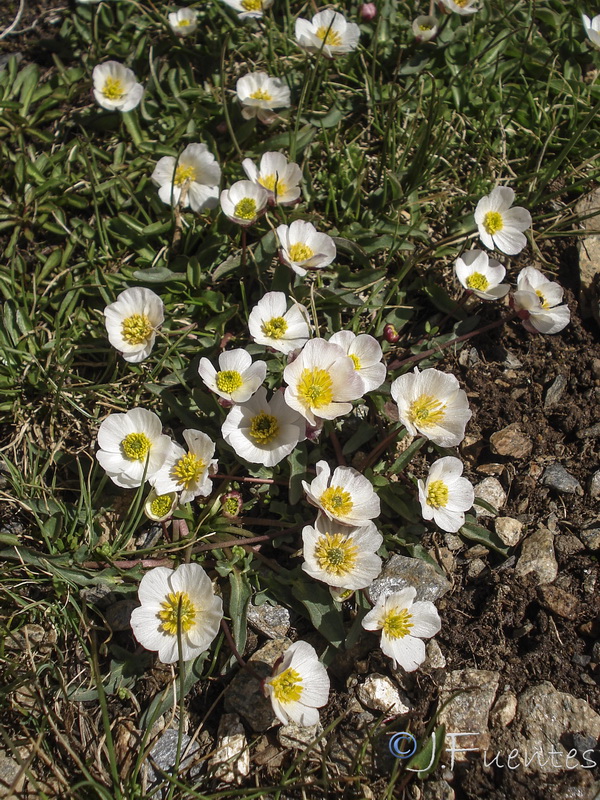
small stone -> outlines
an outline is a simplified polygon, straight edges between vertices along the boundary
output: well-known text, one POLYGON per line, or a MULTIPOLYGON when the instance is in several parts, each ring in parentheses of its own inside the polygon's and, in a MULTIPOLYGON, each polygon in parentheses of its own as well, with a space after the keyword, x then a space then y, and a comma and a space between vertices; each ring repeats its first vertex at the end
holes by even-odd
POLYGON ((239 718, 236 714, 224 714, 219 722, 216 748, 209 761, 209 766, 212 770, 213 777, 226 783, 240 783, 250 773, 250 762, 249 751, 244 730, 239 718))
POLYGON ((568 557, 585 549, 584 545, 575 535, 563 533, 555 537, 555 549, 558 554, 564 557, 568 557))
POLYGON ((460 353, 459 358, 459 363, 463 366, 472 367, 481 361, 479 354, 476 348, 473 347, 469 348, 463 348, 460 353))
POLYGON ((600 423, 597 423, 589 427, 581 430, 579 430, 576 434, 578 438, 596 438, 600 436, 600 423))
POLYGON ((99 610, 104 610, 117 601, 117 596, 114 591, 114 587, 104 584, 98 584, 88 587, 82 588, 79 593, 80 598, 90 605, 95 605, 99 610))
POLYGON ((531 454, 533 447, 532 441, 526 434, 522 433, 518 423, 514 423, 493 434, 490 438, 490 443, 492 452, 499 455, 512 458, 525 458, 531 454))
POLYGON ((600 641, 598 641, 594 643, 594 644, 592 652, 592 657, 595 663, 598 664, 600 663, 600 641))
POLYGON ((516 519, 509 517, 497 517, 495 520, 495 531, 503 543, 510 547, 516 546, 521 540, 523 533, 523 523, 516 519))
POLYGON ((382 712, 389 716, 393 716, 405 714, 410 711, 410 707, 404 704, 398 690, 389 678, 380 674, 374 673, 366 678, 366 679, 357 689, 357 696, 360 702, 366 707, 370 709, 382 712))
POLYGON ((478 576, 486 567, 486 565, 479 557, 470 561, 467 571, 467 573, 470 578, 474 578, 478 576))
POLYGON ((571 662, 579 666, 587 667, 591 660, 591 656, 577 653, 571 657, 571 662))
POLYGON ((454 790, 447 781, 443 780, 428 781, 423 785, 423 800, 455 800, 456 796, 454 790))
POLYGON ((439 645, 435 639, 429 639, 426 644, 426 660, 424 663, 423 667, 431 669, 442 669, 446 667, 446 659, 439 645))
POLYGON ((454 534, 446 533, 444 539, 446 546, 449 550, 453 552, 462 549, 464 543, 462 539, 454 534))
POLYGON ((485 546, 480 544, 476 544, 468 549, 464 554, 465 559, 473 559, 485 557, 489 554, 489 550, 485 546))
POLYGON ((139 606, 139 602, 135 600, 124 599, 115 603, 106 609, 104 616, 107 624, 112 631, 123 631, 128 630, 131 626, 130 621, 133 610, 139 606))
POLYGON ((538 587, 537 592, 540 604, 555 614, 569 620, 575 620, 578 616, 578 601, 574 596, 556 586, 545 585, 538 587))
POLYGON ((600 381, 600 358, 596 358, 592 359, 592 371, 596 380, 600 381))
POLYGON ((506 352, 503 363, 506 367, 514 369, 519 369, 523 367, 523 362, 515 355, 509 351, 506 352))
MULTIPOLYGON (((493 507, 498 510, 504 506, 506 499, 506 494, 500 482, 495 477, 489 477, 484 479, 474 487, 475 495, 475 499, 480 498, 488 503, 493 507)), ((480 506, 474 504, 473 509, 477 517, 493 517, 492 513, 480 506)))
POLYGON ((517 709, 517 697, 511 690, 505 690, 496 701, 490 713, 490 725, 493 727, 505 728, 512 722, 515 717, 517 709))
MULTIPOLYGON (((171 773, 176 764, 179 734, 178 730, 169 728, 161 736, 151 750, 148 758, 143 762, 142 769, 150 789, 155 788, 158 784, 162 784, 162 788, 157 793, 153 792, 151 796, 163 799, 168 796, 170 784, 165 783, 160 773, 155 772, 154 765, 160 770, 166 773, 171 773)), ((199 749, 199 745, 197 741, 192 742, 191 737, 184 733, 181 738, 181 753, 179 768, 179 777, 195 778, 200 774, 201 768, 194 755, 199 749)))
POLYGON ((600 470, 598 470, 592 474, 589 484, 589 492, 593 500, 600 498, 600 470))
POLYGON ((25 771, 14 758, 0 751, 0 797, 8 797, 8 787, 12 787, 12 791, 8 800, 15 800, 15 793, 21 793, 23 788, 25 779, 25 771))
POLYGON ((544 403, 544 409, 548 409, 558 404, 563 395, 568 383, 566 376, 558 374, 546 392, 544 403))
POLYGON ((497 476, 502 474, 506 470, 506 465, 501 463, 491 462, 492 463, 482 464, 477 466, 476 471, 481 474, 488 475, 497 476))
POLYGON ((17 630, 7 634, 4 640, 6 648, 26 651, 29 649, 38 650, 40 645, 44 642, 46 636, 46 632, 42 626, 35 623, 27 623, 17 630))
MULTIPOLYGON (((490 737, 488 729, 488 721, 489 713, 495 698, 501 675, 496 671, 470 669, 448 672, 440 696, 440 704, 442 708, 437 722, 445 724, 448 731, 473 732, 473 736, 460 736, 460 748, 476 748, 484 750, 490 747, 490 737)), ((468 754, 457 752, 456 761, 465 761, 468 754)))
POLYGON ((545 526, 540 526, 538 530, 528 536, 524 541, 522 545, 521 555, 514 570, 518 576, 523 576, 531 572, 535 572, 538 578, 538 584, 548 584, 554 581, 558 573, 558 567, 554 550, 554 535, 545 526))
POLYGON ((250 624, 261 633, 271 639, 279 638, 286 635, 290 626, 290 613, 285 607, 278 605, 271 605, 267 603, 257 606, 251 603, 248 607, 247 617, 250 624))
POLYGON ((594 551, 600 550, 600 527, 592 527, 594 528, 589 528, 580 532, 580 538, 587 549, 594 551))
MULTIPOLYGON (((278 740, 281 746, 290 749, 304 749, 313 744, 323 730, 320 722, 312 726, 302 726, 292 723, 285 726, 280 727, 277 732, 278 740)), ((322 746, 322 739, 313 750, 318 753, 322 746)))
POLYGON ((369 586, 369 595, 373 603, 376 603, 381 594, 392 594, 410 586, 415 587, 417 591, 415 601, 427 601, 434 602, 449 591, 451 587, 450 582, 433 567, 422 559, 393 555, 385 564, 379 577, 369 586))
POLYGON ((556 463, 546 467, 540 481, 541 484, 549 487, 560 493, 569 494, 576 494, 583 495, 583 490, 580 484, 575 477, 570 474, 561 464, 556 463))

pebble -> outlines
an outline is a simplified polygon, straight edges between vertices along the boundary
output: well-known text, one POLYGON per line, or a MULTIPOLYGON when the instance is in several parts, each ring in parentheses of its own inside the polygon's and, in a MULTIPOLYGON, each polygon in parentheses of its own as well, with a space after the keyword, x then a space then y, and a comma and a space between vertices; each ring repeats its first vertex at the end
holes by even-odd
POLYGON ((544 401, 544 409, 546 410, 558 404, 563 395, 568 383, 566 376, 559 373, 547 390, 544 401))
MULTIPOLYGON (((150 792, 151 796, 163 799, 169 795, 170 784, 165 782, 160 773, 155 772, 153 764, 160 770, 168 773, 172 771, 175 765, 177 755, 178 731, 174 729, 167 729, 161 736, 151 750, 148 759, 143 762, 142 769, 150 789, 162 783, 162 786, 158 792, 150 792)), ((179 776, 186 776, 188 780, 196 778, 200 773, 201 768, 199 762, 192 766, 196 760, 193 755, 199 750, 199 744, 195 741, 190 744, 191 738, 188 734, 183 734, 181 740, 181 755, 179 769, 179 776)))
POLYGON ((131 626, 130 622, 132 611, 140 605, 137 600, 124 599, 117 602, 107 608, 104 615, 107 624, 112 631, 123 631, 128 630, 131 626))
POLYGON ((476 472, 487 475, 501 475, 505 471, 506 465, 501 463, 491 462, 492 463, 481 464, 476 467, 476 472))
MULTIPOLYGON (((438 723, 445 723, 446 730, 473 734, 469 736, 461 736, 459 748, 475 747, 484 750, 490 747, 490 737, 488 727, 489 714, 499 686, 500 672, 486 670, 465 669, 452 671, 447 674, 440 696, 441 711, 438 718, 438 723)), ((455 756, 457 761, 465 761, 468 754, 458 752, 455 756)))
POLYGON ((236 714, 224 714, 219 722, 216 747, 209 761, 209 768, 211 768, 213 777, 225 783, 240 783, 250 773, 250 758, 244 729, 239 718, 236 714))
POLYGON ((9 800, 15 800, 15 793, 21 793, 25 779, 25 772, 14 758, 0 751, 0 797, 8 797, 8 787, 12 786, 13 792, 11 792, 9 800), (16 781, 15 785, 11 786, 16 781))
POLYGON ((380 674, 374 673, 366 678, 366 679, 357 689, 357 696, 360 702, 366 707, 370 709, 382 712, 389 716, 393 716, 405 714, 410 711, 410 707, 404 703, 398 690, 389 678, 380 674))
POLYGON ((424 664, 424 668, 435 669, 442 669, 446 667, 446 659, 439 645, 435 639, 429 639, 426 644, 426 660, 424 664))
POLYGON ((600 468, 592 476, 589 483, 589 492, 593 500, 600 498, 600 468))
POLYGON ((523 543, 520 557, 514 570, 518 576, 523 576, 531 572, 535 572, 538 578, 538 584, 548 584, 554 581, 558 573, 558 567, 554 550, 554 536, 549 529, 541 525, 538 530, 528 536, 523 543))
POLYGON ((600 436, 600 423, 593 424, 594 425, 584 429, 580 430, 576 434, 578 438, 596 438, 600 436))
POLYGON ((509 517, 497 517, 495 520, 495 531, 503 543, 510 547, 514 547, 520 542, 523 535, 523 523, 516 519, 509 517))
POLYGON ((279 638, 286 635, 290 626, 290 613, 285 607, 278 605, 271 605, 267 602, 259 606, 253 604, 249 604, 247 613, 248 621, 253 627, 268 638, 273 639, 279 638))
POLYGON ((454 534, 446 533, 444 539, 446 546, 450 551, 456 551, 462 549, 464 543, 462 539, 454 534))
POLYGON ((397 555, 393 555, 385 564, 379 577, 369 586, 369 596, 374 604, 382 594, 391 594, 399 591, 409 586, 415 587, 417 591, 415 601, 427 601, 434 602, 448 592, 452 584, 430 564, 421 559, 397 555))
POLYGON ((557 463, 547 466, 540 480, 540 483, 561 493, 583 495, 583 490, 580 484, 575 477, 568 472, 561 464, 557 463))
POLYGON ((117 601, 117 596, 114 591, 114 586, 110 586, 106 584, 99 584, 83 588, 79 592, 80 598, 89 604, 94 605, 101 610, 105 609, 117 601))
POLYGON ((511 690, 505 690, 496 701, 490 713, 490 726, 504 728, 512 722, 515 717, 517 709, 517 697, 511 690))
POLYGON ((531 454, 533 447, 531 439, 521 431, 518 423, 514 423, 493 434, 490 438, 490 443, 492 452, 498 455, 513 458, 525 458, 531 454))
POLYGON ((423 800, 455 800, 456 796, 454 790, 447 781, 443 780, 428 781, 423 785, 423 800))
POLYGON ((483 560, 479 558, 474 558, 476 559, 471 560, 467 569, 467 573, 470 578, 475 578, 487 567, 483 560))
POLYGON ((37 651, 46 638, 46 631, 42 626, 35 623, 27 623, 18 630, 8 633, 4 639, 5 645, 8 649, 14 649, 26 651, 29 649, 33 649, 37 651))
MULTIPOLYGON (((278 729, 277 735, 280 746, 290 749, 304 749, 313 744, 322 732, 322 727, 320 723, 312 726, 302 726, 291 723, 278 729)), ((323 743, 322 738, 313 749, 313 752, 318 752, 322 749, 323 743)))
MULTIPOLYGON (((498 510, 503 507, 506 501, 506 494, 500 482, 495 477, 488 477, 479 482, 474 488, 475 494, 475 498, 481 498, 498 510)), ((480 506, 474 505, 473 509, 477 517, 493 517, 492 513, 480 506)))
POLYGON ((580 531, 580 537, 579 537, 587 549, 594 551, 600 550, 600 527, 595 527, 580 531))
POLYGON ((555 549, 557 553, 564 557, 568 557, 585 549, 584 544, 574 535, 564 533, 559 535, 555 539, 555 549))
POLYGON ((537 592, 540 604, 555 614, 569 620, 575 620, 578 616, 578 602, 576 597, 558 587, 549 585, 538 586, 537 592))

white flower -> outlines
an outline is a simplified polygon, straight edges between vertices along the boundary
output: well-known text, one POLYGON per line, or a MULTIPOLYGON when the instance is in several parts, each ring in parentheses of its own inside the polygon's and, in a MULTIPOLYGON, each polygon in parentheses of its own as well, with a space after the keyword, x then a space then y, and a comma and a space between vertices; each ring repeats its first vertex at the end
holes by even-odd
POLYGON ((591 19, 584 14, 582 16, 585 33, 595 47, 600 48, 600 15, 597 15, 591 19))
POLYGON ((380 502, 369 480, 356 470, 350 467, 337 467, 331 476, 331 470, 326 461, 322 460, 316 464, 316 476, 309 485, 306 481, 302 482, 303 487, 309 501, 322 510, 329 519, 335 520, 345 525, 358 527, 368 525, 370 520, 380 515, 380 502))
POLYGON ((187 661, 194 659, 208 649, 218 633, 223 613, 221 597, 215 596, 210 578, 198 563, 181 564, 175 571, 165 567, 156 567, 145 574, 140 583, 138 594, 142 606, 132 610, 131 625, 134 636, 141 645, 150 651, 158 651, 158 658, 162 663, 171 664, 178 660, 187 661), (178 629, 180 630, 181 652, 178 647, 178 629))
POLYGON ((426 369, 421 373, 416 366, 413 372, 400 376, 391 384, 391 394, 398 406, 399 418, 410 434, 414 436, 419 433, 442 447, 455 447, 463 440, 466 424, 473 414, 469 409, 466 393, 461 389, 455 376, 432 368, 426 369))
POLYGON ((345 355, 341 347, 318 338, 308 341, 296 359, 284 369, 283 379, 288 385, 285 391, 285 399, 288 405, 298 410, 308 421, 311 426, 316 426, 316 419, 333 419, 350 411, 352 407, 350 401, 362 396, 364 385, 362 380, 354 368, 352 360, 345 355))
POLYGON ((273 0, 223 0, 226 4, 238 12, 239 19, 254 18, 259 18, 263 16, 265 10, 271 7, 273 3, 273 0))
POLYGON ((488 300, 495 300, 500 299, 508 293, 510 285, 501 283, 507 270, 497 261, 489 258, 487 254, 483 251, 475 249, 464 254, 455 261, 455 272, 458 279, 464 288, 472 292, 481 299, 488 300))
POLYGON ((479 201, 475 210, 475 221, 479 229, 479 235, 484 245, 491 249, 496 248, 506 254, 511 255, 517 254, 523 250, 527 243, 527 239, 522 232, 531 226, 532 220, 529 211, 521 207, 511 208, 515 194, 510 187, 496 187, 490 194, 485 196, 479 201))
POLYGON ((133 363, 138 363, 146 358, 150 353, 154 345, 157 330, 164 321, 164 305, 160 297, 151 290, 146 288, 136 287, 125 290, 119 294, 116 301, 106 307, 104 311, 106 329, 110 344, 118 350, 126 361, 133 363))
POLYGON ((310 330, 307 320, 308 312, 305 306, 295 302, 287 311, 287 298, 283 292, 267 292, 252 310, 249 316, 248 323, 250 335, 256 343, 268 346, 284 354, 288 354, 303 346, 309 338, 310 330))
POLYGON ((164 203, 175 205, 181 201, 181 208, 190 207, 195 212, 216 207, 218 203, 218 187, 221 177, 221 169, 213 155, 203 143, 189 144, 181 154, 178 160, 170 156, 165 156, 158 161, 151 178, 159 187, 159 197, 164 203))
POLYGON ((132 488, 139 487, 144 479, 151 480, 164 464, 170 450, 171 442, 170 438, 162 433, 162 423, 155 413, 142 408, 134 408, 125 413, 110 414, 101 424, 98 431, 98 443, 100 448, 95 457, 115 484, 123 488, 132 488))
POLYGON ((306 276, 308 268, 314 269, 326 267, 336 258, 336 247, 332 238, 326 234, 318 232, 312 223, 297 220, 288 225, 279 225, 275 231, 281 247, 280 256, 283 262, 290 267, 300 276, 306 276))
POLYGON ((118 62, 112 60, 95 66, 92 75, 94 96, 99 105, 109 110, 118 110, 122 112, 132 111, 140 102, 144 91, 142 84, 138 83, 133 71, 118 62))
POLYGON ((330 337, 329 341, 340 346, 352 360, 355 368, 363 381, 364 387, 364 393, 375 390, 384 382, 387 370, 385 365, 381 361, 383 355, 381 347, 375 338, 366 334, 356 335, 350 331, 339 331, 330 337))
POLYGON ((382 544, 383 538, 371 521, 360 527, 348 527, 332 521, 320 513, 314 526, 305 526, 302 532, 304 563, 301 567, 308 575, 333 587, 355 590, 368 587, 381 571, 381 559, 375 552, 382 544))
POLYGON ((263 212, 267 204, 269 195, 266 189, 251 181, 237 181, 229 189, 222 192, 220 198, 221 210, 231 221, 244 226, 252 225, 263 212))
POLYGON ((262 155, 259 169, 249 157, 242 161, 242 166, 249 180, 260 185, 269 192, 269 202, 283 205, 294 204, 300 196, 301 192, 299 184, 302 178, 302 173, 299 166, 293 162, 289 162, 284 154, 277 152, 267 152, 262 155))
POLYGON ((441 2, 445 8, 449 11, 455 12, 461 15, 469 15, 478 12, 479 8, 475 6, 478 0, 441 0, 441 2))
POLYGON ((420 15, 412 22, 412 30, 415 37, 419 42, 427 42, 434 38, 438 32, 437 22, 434 16, 424 15, 420 15))
POLYGON ((267 124, 273 123, 277 115, 272 109, 283 107, 289 107, 291 103, 290 89, 283 80, 270 77, 267 73, 260 71, 247 74, 236 82, 236 92, 239 100, 242 104, 242 114, 245 119, 250 119, 257 116, 260 121, 267 124))
POLYGON ((252 463, 258 463, 268 467, 274 466, 291 453, 299 441, 304 441, 305 437, 306 421, 299 413, 287 405, 282 392, 276 392, 268 403, 265 387, 260 387, 248 401, 241 405, 233 405, 222 427, 222 435, 226 442, 233 448, 236 455, 252 463))
POLYGON ((183 8, 168 14, 168 19, 170 27, 175 34, 181 36, 186 36, 191 34, 197 29, 198 23, 198 12, 192 9, 187 8, 183 8))
POLYGON ((553 334, 563 330, 570 321, 570 311, 567 305, 559 305, 563 298, 563 289, 559 284, 550 281, 538 270, 533 267, 528 267, 521 270, 517 279, 517 290, 512 296, 512 303, 527 330, 547 334, 553 334))
POLYGON ((219 371, 215 370, 208 358, 201 358, 198 370, 200 376, 208 388, 223 398, 233 403, 246 403, 266 378, 266 362, 260 361, 252 363, 252 357, 244 350, 240 348, 221 353, 218 360, 219 366, 219 371))
POLYGON ((291 722, 301 726, 310 726, 318 724, 319 720, 318 708, 326 704, 328 699, 330 682, 326 669, 319 661, 315 649, 307 642, 297 641, 288 648, 273 675, 264 681, 263 688, 266 697, 270 698, 275 715, 285 726, 291 722))
POLYGON ((183 437, 188 446, 188 452, 177 443, 171 442, 170 447, 163 465, 153 477, 151 481, 158 496, 176 492, 180 493, 180 505, 190 502, 197 496, 208 496, 212 490, 212 483, 209 476, 209 472, 216 468, 217 460, 213 459, 215 444, 205 433, 191 429, 183 430, 183 437))
POLYGON ((399 664, 407 672, 416 670, 426 657, 425 645, 420 637, 430 638, 439 632, 441 623, 438 613, 433 603, 426 601, 413 602, 417 592, 414 587, 410 587, 386 596, 382 594, 374 607, 362 620, 362 626, 367 630, 381 630, 381 648, 384 654, 393 659, 395 668, 399 664))
POLYGON ((176 492, 171 492, 162 495, 158 495, 153 487, 147 497, 144 503, 144 512, 151 521, 162 522, 170 518, 178 506, 178 496, 176 492))
POLYGON ((331 58, 336 55, 350 52, 358 46, 360 34, 360 27, 354 23, 349 23, 341 13, 328 9, 314 15, 311 21, 301 18, 297 19, 295 25, 295 34, 298 45, 313 53, 322 52, 326 57, 331 58))
POLYGON ((418 480, 419 500, 421 505, 423 518, 427 520, 433 519, 436 525, 441 529, 447 532, 457 532, 465 522, 465 512, 472 507, 474 500, 474 488, 466 478, 461 477, 463 470, 463 465, 460 459, 450 456, 436 460, 430 468, 426 481, 418 480))

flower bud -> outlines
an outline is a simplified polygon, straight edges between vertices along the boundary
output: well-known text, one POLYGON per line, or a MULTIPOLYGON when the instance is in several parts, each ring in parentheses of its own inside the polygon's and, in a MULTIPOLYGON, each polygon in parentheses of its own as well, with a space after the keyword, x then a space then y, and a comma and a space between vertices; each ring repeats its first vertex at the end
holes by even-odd
POLYGON ((371 21, 376 17, 377 13, 377 8, 375 3, 363 3, 360 9, 360 14, 361 18, 365 21, 371 21))
POLYGON ((391 324, 386 324, 383 330, 383 334, 385 341, 393 344, 397 343, 400 337, 398 332, 395 327, 391 324))

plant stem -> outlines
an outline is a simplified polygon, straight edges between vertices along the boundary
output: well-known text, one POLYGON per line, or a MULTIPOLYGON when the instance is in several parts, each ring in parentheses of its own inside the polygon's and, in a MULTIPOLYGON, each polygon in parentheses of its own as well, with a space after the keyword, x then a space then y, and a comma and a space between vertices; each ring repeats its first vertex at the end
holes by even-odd
POLYGON ((223 617, 221 620, 221 627, 230 648, 239 665, 249 673, 256 680, 261 684, 263 680, 242 657, 239 653, 230 631, 229 626, 223 617))

